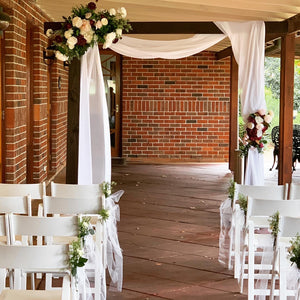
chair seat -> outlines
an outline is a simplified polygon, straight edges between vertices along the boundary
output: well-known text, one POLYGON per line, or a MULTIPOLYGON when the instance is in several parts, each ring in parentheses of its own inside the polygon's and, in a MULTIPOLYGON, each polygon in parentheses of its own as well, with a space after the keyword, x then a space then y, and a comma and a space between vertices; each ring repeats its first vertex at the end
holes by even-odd
POLYGON ((60 300, 61 298, 61 290, 16 290, 4 289, 0 295, 0 300, 17 300, 15 299, 22 300, 60 300))

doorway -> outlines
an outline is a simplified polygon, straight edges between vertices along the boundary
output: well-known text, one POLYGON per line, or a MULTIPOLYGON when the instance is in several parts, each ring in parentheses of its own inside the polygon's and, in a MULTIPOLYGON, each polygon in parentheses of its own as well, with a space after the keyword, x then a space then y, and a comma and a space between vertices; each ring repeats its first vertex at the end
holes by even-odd
POLYGON ((109 50, 101 50, 100 54, 106 95, 110 127, 111 151, 111 157, 121 157, 121 95, 120 81, 121 67, 121 57, 120 55, 109 50))

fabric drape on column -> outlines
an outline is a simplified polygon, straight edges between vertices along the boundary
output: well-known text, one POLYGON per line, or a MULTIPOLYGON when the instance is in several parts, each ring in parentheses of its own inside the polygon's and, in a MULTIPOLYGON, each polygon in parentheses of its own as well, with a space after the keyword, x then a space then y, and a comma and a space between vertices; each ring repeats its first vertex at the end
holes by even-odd
POLYGON ((110 137, 110 132, 108 115, 104 84, 99 50, 97 45, 88 50, 85 55, 82 56, 81 61, 80 103, 79 122, 79 148, 78 171, 78 184, 94 184, 111 181, 111 160, 110 137))
MULTIPOLYGON (((244 119, 246 121, 249 114, 254 113, 261 109, 266 109, 266 104, 264 94, 264 56, 265 34, 265 24, 261 21, 254 21, 250 22, 237 23, 233 22, 214 22, 222 31, 228 35, 231 41, 234 56, 239 66, 239 87, 241 90, 241 112, 244 119)), ((257 149, 255 148, 249 149, 245 176, 245 185, 264 185, 264 165, 263 154, 258 153, 257 149)))
POLYGON ((178 59, 190 56, 205 50, 210 47, 217 43, 226 37, 225 35, 221 34, 199 34, 187 39, 175 40, 168 41, 148 40, 133 38, 125 36, 117 43, 112 45, 110 48, 118 53, 129 57, 145 59, 157 58, 174 59, 178 59))

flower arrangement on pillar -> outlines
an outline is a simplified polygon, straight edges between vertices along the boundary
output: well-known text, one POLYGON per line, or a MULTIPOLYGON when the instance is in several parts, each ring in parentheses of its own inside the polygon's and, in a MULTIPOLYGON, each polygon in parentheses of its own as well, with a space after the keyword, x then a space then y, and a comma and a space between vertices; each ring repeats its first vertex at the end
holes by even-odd
POLYGON ((52 29, 48 29, 46 33, 47 37, 50 38, 52 45, 50 46, 55 52, 56 58, 62 61, 70 61, 75 57, 80 58, 89 48, 98 43, 103 44, 103 49, 109 48, 113 42, 115 43, 122 38, 122 33, 127 32, 132 28, 127 18, 126 20, 127 13, 124 7, 117 9, 112 8, 108 10, 104 9, 96 11, 97 7, 95 2, 91 2, 86 5, 73 8, 71 15, 67 17, 63 17, 64 21, 61 29, 54 31, 52 29))
POLYGON ((259 153, 263 153, 264 145, 268 142, 265 138, 265 132, 269 127, 274 115, 272 111, 267 112, 266 114, 265 110, 261 109, 256 112, 249 115, 247 119, 247 123, 245 125, 245 133, 242 139, 240 139, 240 145, 241 155, 247 157, 248 153, 250 147, 253 147, 257 149, 259 153))

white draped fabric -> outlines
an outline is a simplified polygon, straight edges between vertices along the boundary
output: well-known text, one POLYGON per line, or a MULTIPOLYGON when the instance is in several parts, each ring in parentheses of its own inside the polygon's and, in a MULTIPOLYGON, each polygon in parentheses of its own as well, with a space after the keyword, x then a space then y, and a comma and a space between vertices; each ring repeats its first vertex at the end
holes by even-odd
POLYGON ((220 29, 227 34, 230 39, 234 56, 239 66, 239 87, 241 91, 241 112, 243 117, 246 118, 249 114, 257 112, 260 109, 266 109, 266 104, 264 96, 264 58, 265 36, 265 25, 263 21, 253 21, 249 22, 215 22, 220 29))
POLYGON ((199 34, 187 39, 166 41, 148 40, 133 38, 126 36, 123 37, 117 44, 113 44, 110 48, 116 52, 123 55, 130 57, 144 59, 162 58, 165 59, 178 59, 190 56, 203 51, 217 43, 226 37, 224 34, 199 34))
POLYGON ((99 51, 97 45, 88 50, 81 58, 80 98, 79 129, 79 147, 78 170, 78 184, 94 184, 111 181, 111 158, 109 121, 107 107, 104 84, 99 51))
POLYGON ((260 186, 264 185, 264 158, 263 153, 258 153, 257 148, 255 148, 251 147, 248 152, 247 163, 247 165, 245 173, 245 185, 256 185, 260 186))

